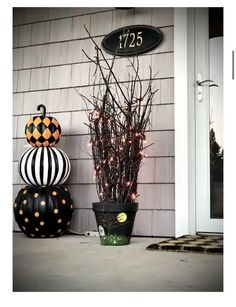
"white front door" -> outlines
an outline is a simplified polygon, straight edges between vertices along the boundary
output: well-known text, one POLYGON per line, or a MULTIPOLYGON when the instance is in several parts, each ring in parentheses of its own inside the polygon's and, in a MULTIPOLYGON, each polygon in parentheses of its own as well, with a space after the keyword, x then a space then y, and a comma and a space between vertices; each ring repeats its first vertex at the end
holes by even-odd
POLYGON ((196 232, 223 232, 223 30, 223 14, 221 9, 196 8, 195 11, 195 87, 195 105, 196 123, 195 127, 196 147, 196 232))

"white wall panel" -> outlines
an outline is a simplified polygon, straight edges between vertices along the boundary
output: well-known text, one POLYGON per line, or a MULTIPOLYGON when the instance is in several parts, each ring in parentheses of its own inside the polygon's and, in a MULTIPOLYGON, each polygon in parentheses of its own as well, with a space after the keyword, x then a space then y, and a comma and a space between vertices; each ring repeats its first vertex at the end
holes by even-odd
POLYGON ((90 137, 89 135, 78 135, 74 136, 67 136, 63 137, 63 135, 59 144, 60 148, 64 148, 69 158, 74 159, 87 159, 91 158, 91 146, 89 145, 90 137))
POLYGON ((69 190, 72 196, 72 198, 74 202, 74 207, 77 208, 92 208, 92 203, 98 201, 98 197, 97 195, 96 188, 95 184, 92 184, 88 185, 72 185, 68 187, 69 190))
POLYGON ((79 95, 83 95, 88 98, 92 97, 90 96, 92 92, 92 87, 89 87, 85 86, 87 87, 74 88, 68 89, 68 104, 67 106, 69 110, 76 111, 81 110, 81 111, 86 109, 86 105, 83 100, 83 98, 79 95))
POLYGON ((139 209, 151 209, 149 210, 156 209, 160 209, 161 207, 161 185, 157 184, 139 184, 138 187, 138 194, 140 195, 137 199, 138 204, 139 202, 139 209))
POLYGON ((13 69, 22 69, 23 67, 23 49, 21 48, 17 49, 14 49, 13 52, 13 69))
POLYGON ((133 25, 134 17, 134 9, 129 9, 131 10, 114 10, 112 14, 113 14, 112 26, 112 30, 114 30, 118 28, 126 26, 131 25, 131 19, 133 25))
POLYGON ((31 34, 32 26, 30 25, 24 25, 19 27, 19 40, 18 45, 19 47, 23 46, 27 46, 30 45, 31 41, 31 34))
POLYGON ((70 16, 74 15, 75 14, 81 14, 83 12, 83 8, 78 8, 60 7, 50 7, 52 8, 48 8, 49 12, 49 18, 52 19, 64 18, 70 16))
MULTIPOLYGON (((68 89, 57 89, 55 90, 50 90, 42 92, 42 101, 45 105, 47 109, 47 112, 56 112, 67 111, 71 109, 68 109, 68 89)), ((57 118, 57 113, 56 116, 57 118)))
POLYGON ((75 39, 88 37, 88 35, 85 29, 85 28, 86 27, 89 32, 90 32, 90 15, 87 15, 83 16, 73 17, 72 22, 73 22, 72 27, 72 38, 75 39), (85 27, 83 26, 85 25, 85 27))
POLYGON ((85 111, 77 111, 79 112, 74 112, 72 113, 71 128, 71 134, 87 134, 89 130, 89 128, 84 124, 89 122, 85 111))
POLYGON ((156 158, 155 165, 155 182, 158 183, 163 183, 161 182, 168 183, 173 183, 174 181, 174 158, 156 158))
POLYGON ((100 13, 91 15, 91 28, 90 33, 92 36, 108 34, 112 29, 112 14, 109 12, 103 12, 105 13, 100 13), (107 22, 104 22, 105 21, 107 22))
POLYGON ((18 25, 24 23, 25 8, 13 8, 13 23, 14 25, 18 25))
POLYGON ((43 22, 39 23, 36 23, 32 25, 32 35, 31 44, 38 44, 45 43, 49 42, 50 34, 50 22, 43 22))
POLYGON ((141 8, 135 8, 134 11, 134 19, 132 24, 150 25, 151 23, 152 8, 148 7, 148 8, 143 7, 145 8, 139 9, 141 8))
POLYGON ((48 20, 50 16, 49 9, 49 8, 36 7, 33 7, 29 8, 25 8, 25 12, 24 21, 25 23, 29 23, 41 21, 48 20))
POLYGON ((137 236, 141 235, 142 236, 151 236, 152 234, 152 217, 153 211, 151 210, 138 210, 136 214, 136 216, 133 230, 132 234, 137 236))
POLYGON ((50 38, 50 42, 54 42, 58 41, 69 40, 72 38, 72 18, 65 18, 67 19, 63 19, 55 20, 51 21, 51 29, 50 38))
POLYGON ((34 46, 30 47, 25 47, 24 49, 20 49, 20 50, 24 50, 24 57, 23 68, 41 67, 40 66, 42 65, 42 46, 34 46))
POLYGON ((12 129, 12 131, 13 137, 17 137, 18 129, 18 116, 14 116, 12 120, 12 126, 13 124, 12 129))
POLYGON ((152 222, 153 227, 152 231, 152 235, 157 236, 173 236, 174 238, 175 232, 175 215, 174 211, 169 210, 167 211, 160 210, 155 210, 153 211, 152 222))
POLYGON ((12 84, 13 88, 13 92, 17 92, 18 88, 18 78, 19 72, 17 71, 13 71, 13 86, 12 84))
POLYGON ((79 183, 84 184, 93 183, 95 182, 93 177, 94 171, 93 161, 89 160, 71 160, 71 166, 72 166, 71 170, 71 174, 69 177, 67 182, 68 184, 73 183, 79 183))
POLYGON ((71 85, 74 86, 79 86, 88 85, 89 83, 90 65, 89 63, 85 63, 83 64, 76 64, 72 65, 72 76, 71 85))
POLYGON ((167 53, 163 54, 155 54, 151 56, 151 65, 153 73, 154 74, 158 73, 157 74, 156 77, 159 78, 166 78, 173 77, 174 75, 173 64, 174 58, 173 53, 167 53))
POLYGON ((38 105, 42 103, 45 104, 44 100, 43 102, 42 99, 42 92, 38 91, 39 92, 27 92, 23 94, 24 96, 23 113, 24 114, 28 114, 33 113, 31 114, 36 114, 38 113, 37 108, 38 105))
MULTIPOLYGON (((145 151, 148 156, 140 170, 139 177, 139 199, 140 209, 137 214, 133 235, 173 235, 174 229, 174 180, 174 80, 173 59, 174 43, 173 8, 137 8, 129 10, 117 10, 113 8, 68 8, 18 8, 18 13, 14 12, 14 21, 16 26, 13 31, 13 47, 22 47, 13 51, 14 70, 13 75, 13 89, 14 93, 13 104, 13 137, 14 162, 13 173, 15 190, 20 189, 21 180, 17 170, 17 162, 28 147, 24 135, 25 123, 36 114, 40 114, 37 110, 37 106, 42 103, 47 107, 47 114, 57 118, 62 128, 62 137, 57 147, 65 151, 71 160, 72 170, 68 182, 68 187, 74 199, 76 208, 70 228, 83 234, 87 230, 96 230, 95 218, 92 209, 92 202, 98 200, 93 173, 93 162, 89 156, 91 149, 89 143, 88 127, 83 123, 88 121, 83 100, 76 91, 89 98, 93 93, 94 73, 95 67, 83 53, 83 48, 90 58, 96 55, 93 43, 88 39, 83 24, 87 27, 100 47, 104 36, 112 30, 123 26, 135 24, 147 24, 160 27, 163 34, 163 40, 161 44, 149 52, 139 56, 140 74, 142 79, 149 79, 149 65, 151 65, 153 73, 159 72, 152 86, 159 89, 153 101, 150 130, 147 134, 147 144, 154 141, 154 145, 145 151), (27 22, 31 24, 22 25, 27 22)), ((125 58, 117 58, 115 66, 115 73, 119 79, 126 82, 131 68, 126 66, 131 64, 125 58)), ((111 64, 112 56, 104 51, 104 54, 111 64)), ((144 91, 149 82, 143 81, 144 91)), ((102 82, 97 78, 96 83, 102 82)), ((17 228, 13 219, 14 228, 17 228)))
POLYGON ((173 25, 174 24, 173 9, 174 8, 152 8, 152 25, 156 27, 160 27, 173 25))
POLYGON ((175 189, 174 184, 163 184, 161 185, 160 186, 160 203, 161 209, 170 209, 174 210, 175 208, 174 203, 175 205, 175 189))
POLYGON ((153 158, 147 158, 143 160, 143 164, 140 169, 138 178, 138 182, 141 183, 147 183, 154 182, 155 172, 155 159, 153 158))
POLYGON ((31 74, 30 90, 36 90, 43 89, 47 89, 49 85, 49 68, 40 68, 38 69, 32 69, 31 74))
POLYGON ((174 79, 164 79, 160 81, 160 95, 161 95, 160 99, 161 103, 173 103, 174 101, 174 79))
MULTIPOLYGON (((88 58, 93 58, 96 56, 96 52, 94 43, 89 39, 84 39, 86 40, 81 40, 80 43, 81 46, 80 53, 82 57, 81 61, 85 62, 91 60, 88 58), (84 52, 82 51, 83 49, 84 51, 84 52)), ((104 37, 105 36, 101 36, 97 37, 94 37, 93 39, 98 46, 101 46, 101 43, 104 37)), ((105 58, 112 58, 112 55, 108 54, 105 50, 102 49, 103 55, 104 53, 105 58)))
POLYGON ((50 67, 50 69, 49 74, 50 72, 49 81, 49 88, 53 88, 68 87, 71 85, 71 65, 65 65, 67 66, 62 66, 50 67))
POLYGON ((146 137, 147 145, 154 143, 154 144, 149 147, 145 150, 145 153, 149 156, 173 156, 174 154, 174 131, 158 131, 154 132, 150 132, 146 133, 146 137))
POLYGON ((19 28, 21 27, 17 26, 13 28, 13 48, 18 47, 19 43, 19 28))
POLYGON ((74 63, 81 62, 82 60, 82 40, 74 40, 76 41, 72 41, 68 42, 68 63, 74 63))
POLYGON ((17 89, 19 92, 24 91, 29 91, 30 87, 31 70, 20 70, 18 74, 18 84, 17 89))
POLYGON ((170 210, 174 210, 174 184, 139 184, 138 187, 138 194, 140 195, 137 199, 138 204, 139 202, 139 208, 142 209, 153 209, 157 210, 159 209, 170 210))
POLYGON ((68 43, 66 42, 62 43, 60 43, 50 44, 48 47, 48 61, 47 65, 51 65, 66 64, 68 63, 68 43))
POLYGON ((153 130, 173 129, 174 129, 174 105, 168 105, 162 104, 164 105, 153 106, 152 112, 151 115, 152 124, 151 126, 153 130))
POLYGON ((13 115, 21 115, 23 111, 24 94, 22 93, 18 93, 13 95, 13 115))

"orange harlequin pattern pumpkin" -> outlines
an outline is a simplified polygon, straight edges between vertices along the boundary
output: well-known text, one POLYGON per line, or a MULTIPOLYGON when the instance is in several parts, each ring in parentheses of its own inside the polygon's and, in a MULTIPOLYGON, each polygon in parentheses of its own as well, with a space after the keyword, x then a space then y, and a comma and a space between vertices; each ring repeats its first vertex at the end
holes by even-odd
POLYGON ((58 122, 55 117, 46 116, 46 109, 44 105, 40 105, 39 104, 38 109, 43 106, 44 108, 44 112, 42 116, 36 116, 29 120, 26 125, 25 128, 25 134, 27 141, 32 145, 30 146, 39 147, 51 147, 58 143, 61 135, 61 128, 58 122))

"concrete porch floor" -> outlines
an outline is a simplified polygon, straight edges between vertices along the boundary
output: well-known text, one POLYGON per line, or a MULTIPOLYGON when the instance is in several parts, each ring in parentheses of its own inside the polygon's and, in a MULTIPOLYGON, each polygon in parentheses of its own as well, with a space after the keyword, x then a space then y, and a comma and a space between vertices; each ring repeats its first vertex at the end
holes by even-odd
POLYGON ((13 291, 88 291, 103 291, 108 292, 112 291, 129 292, 137 291, 141 292, 146 291, 223 291, 223 256, 191 253, 185 253, 154 251, 144 250, 150 244, 165 240, 164 238, 148 238, 138 237, 132 238, 130 245, 117 247, 100 246, 99 238, 74 235, 65 235, 59 238, 51 239, 31 239, 20 233, 13 233, 13 291))

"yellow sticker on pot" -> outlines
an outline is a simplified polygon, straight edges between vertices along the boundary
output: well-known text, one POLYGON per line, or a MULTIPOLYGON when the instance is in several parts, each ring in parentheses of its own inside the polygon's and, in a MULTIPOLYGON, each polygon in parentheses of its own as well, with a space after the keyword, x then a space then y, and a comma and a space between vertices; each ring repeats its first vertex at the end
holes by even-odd
POLYGON ((121 223, 125 222, 127 220, 127 216, 126 213, 119 213, 117 216, 117 220, 121 223))

